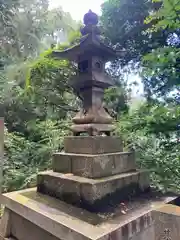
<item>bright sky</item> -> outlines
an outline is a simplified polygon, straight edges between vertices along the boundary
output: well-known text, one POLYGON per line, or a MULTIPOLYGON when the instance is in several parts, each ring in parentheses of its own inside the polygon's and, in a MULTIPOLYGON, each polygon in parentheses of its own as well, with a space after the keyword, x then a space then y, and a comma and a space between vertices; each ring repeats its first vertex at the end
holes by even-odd
POLYGON ((51 9, 52 8, 60 6, 62 6, 62 7, 65 12, 70 12, 71 15, 73 19, 78 20, 82 20, 85 13, 87 13, 89 9, 90 9, 95 12, 95 13, 100 14, 101 10, 101 4, 106 0, 49 0, 50 4, 51 9))

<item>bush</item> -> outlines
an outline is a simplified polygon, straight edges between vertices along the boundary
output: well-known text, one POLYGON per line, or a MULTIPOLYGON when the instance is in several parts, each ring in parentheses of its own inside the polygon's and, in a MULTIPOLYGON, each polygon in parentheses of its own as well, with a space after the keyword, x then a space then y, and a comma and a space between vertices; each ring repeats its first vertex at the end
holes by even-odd
POLYGON ((117 124, 117 134, 122 136, 126 150, 133 147, 136 153, 136 160, 139 167, 141 168, 150 169, 151 175, 152 185, 163 191, 180 191, 180 151, 178 123, 180 118, 179 114, 175 115, 171 112, 179 113, 178 106, 170 111, 171 114, 167 114, 169 111, 169 109, 161 106, 151 107, 145 105, 138 110, 132 113, 132 115, 125 115, 121 118, 117 124))
POLYGON ((3 171, 4 175, 3 192, 18 190, 36 185, 36 177, 38 172, 46 170, 51 168, 51 158, 54 151, 61 150, 63 147, 63 138, 67 133, 67 123, 63 122, 53 122, 49 120, 42 122, 32 122, 28 124, 27 128, 29 132, 32 132, 28 140, 23 136, 18 133, 13 132, 9 133, 6 128, 5 135, 5 159, 3 171))

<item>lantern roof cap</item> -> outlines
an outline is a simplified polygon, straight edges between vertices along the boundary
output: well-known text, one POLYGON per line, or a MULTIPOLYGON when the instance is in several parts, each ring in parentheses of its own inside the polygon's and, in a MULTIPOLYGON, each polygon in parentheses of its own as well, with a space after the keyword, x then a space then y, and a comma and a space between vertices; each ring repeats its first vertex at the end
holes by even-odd
POLYGON ((103 61, 108 61, 116 59, 119 55, 119 53, 112 48, 103 43, 102 39, 100 36, 100 30, 97 25, 98 23, 98 18, 97 14, 89 10, 89 12, 85 14, 83 20, 85 25, 82 29, 81 27, 81 32, 82 36, 79 43, 73 46, 62 51, 55 50, 52 52, 52 56, 56 58, 67 59, 71 61, 75 61, 77 62, 80 56, 84 55, 91 56, 97 56, 101 57, 105 60, 103 61))
POLYGON ((95 13, 91 11, 93 10, 89 10, 88 13, 85 14, 83 20, 84 24, 87 25, 91 24, 92 25, 97 25, 98 23, 98 15, 95 13))
POLYGON ((71 61, 78 61, 79 57, 83 55, 93 56, 97 56, 101 57, 106 61, 116 59, 118 55, 116 51, 110 47, 101 42, 99 38, 96 37, 98 36, 92 35, 86 35, 81 39, 80 44, 77 44, 71 47, 64 50, 65 51, 55 50, 51 53, 53 57, 63 59, 67 59, 71 61))

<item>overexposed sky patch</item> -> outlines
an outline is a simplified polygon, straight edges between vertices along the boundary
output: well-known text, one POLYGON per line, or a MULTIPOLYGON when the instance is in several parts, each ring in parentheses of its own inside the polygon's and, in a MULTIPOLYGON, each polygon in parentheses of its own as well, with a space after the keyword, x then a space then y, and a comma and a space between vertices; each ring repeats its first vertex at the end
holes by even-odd
POLYGON ((102 13, 101 12, 101 4, 105 2, 105 0, 49 0, 50 6, 50 8, 54 8, 60 6, 62 6, 63 10, 70 13, 73 19, 78 20, 82 20, 85 13, 90 9, 98 14, 102 13))

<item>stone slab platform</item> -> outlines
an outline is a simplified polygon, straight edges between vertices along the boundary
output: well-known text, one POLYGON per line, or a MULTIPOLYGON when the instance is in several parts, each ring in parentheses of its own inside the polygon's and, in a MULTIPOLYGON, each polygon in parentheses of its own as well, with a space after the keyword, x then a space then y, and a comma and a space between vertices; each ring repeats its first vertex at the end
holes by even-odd
POLYGON ((118 153, 104 154, 94 155, 66 153, 55 153, 53 156, 53 161, 52 165, 53 169, 54 172, 67 173, 72 173, 75 175, 84 177, 89 178, 95 178, 106 177, 121 173, 123 173, 136 170, 135 157, 133 152, 116 152, 118 153))
POLYGON ((149 175, 147 171, 142 170, 123 174, 119 174, 109 177, 97 179, 90 179, 77 176, 70 174, 66 174, 58 173, 51 171, 43 172, 38 174, 37 183, 37 188, 39 192, 52 196, 64 201, 75 205, 91 211, 107 211, 108 208, 112 208, 118 202, 136 195, 142 192, 149 190, 149 175))
POLYGON ((118 137, 112 136, 78 136, 74 137, 65 137, 64 142, 64 149, 66 153, 85 154, 100 154, 111 153, 122 152, 123 150, 123 148, 122 139, 118 137))
POLYGON ((26 190, 4 194, 1 199, 2 202, 6 207, 5 215, 3 217, 2 222, 7 222, 6 216, 8 211, 9 216, 9 220, 6 226, 6 232, 2 233, 2 225, 0 225, 0 234, 4 240, 5 239, 11 237, 17 240, 38 240, 42 239, 47 240, 107 240, 111 239, 116 240, 156 240, 154 237, 154 227, 155 221, 151 213, 153 209, 157 209, 163 204, 171 202, 177 197, 172 195, 168 196, 160 196, 149 198, 145 197, 143 201, 135 200, 133 208, 125 214, 122 214, 119 207, 117 208, 117 212, 112 216, 101 215, 88 212, 87 211, 73 206, 48 196, 37 193, 35 188, 26 190))

